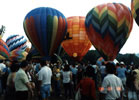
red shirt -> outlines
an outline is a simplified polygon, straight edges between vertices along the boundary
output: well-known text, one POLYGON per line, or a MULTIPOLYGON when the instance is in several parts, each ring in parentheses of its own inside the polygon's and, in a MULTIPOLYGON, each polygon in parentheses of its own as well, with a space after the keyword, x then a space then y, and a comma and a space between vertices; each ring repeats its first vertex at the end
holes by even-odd
POLYGON ((91 78, 86 77, 82 79, 78 85, 77 88, 80 88, 81 92, 81 94, 86 96, 90 96, 94 99, 92 100, 96 100, 96 91, 94 79, 93 81, 91 78))

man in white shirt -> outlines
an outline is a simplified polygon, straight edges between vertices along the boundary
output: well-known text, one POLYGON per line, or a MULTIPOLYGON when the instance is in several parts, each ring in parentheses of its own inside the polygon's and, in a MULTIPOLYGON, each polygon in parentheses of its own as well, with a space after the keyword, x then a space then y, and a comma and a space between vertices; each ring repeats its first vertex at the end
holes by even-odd
POLYGON ((40 85, 40 92, 43 100, 48 100, 48 98, 50 95, 51 82, 52 72, 50 68, 48 67, 49 63, 48 61, 42 60, 40 63, 42 68, 41 69, 38 73, 38 78, 40 85))
POLYGON ((3 60, 0 60, 0 95, 1 95, 3 91, 2 78, 3 73, 4 75, 3 69, 7 67, 6 66, 3 62, 3 60))
POLYGON ((106 69, 107 75, 104 79, 102 83, 102 87, 100 88, 101 96, 100 95, 101 99, 102 100, 120 100, 118 99, 122 97, 122 91, 124 90, 122 82, 120 79, 121 78, 118 78, 115 74, 116 70, 115 66, 112 62, 108 62, 106 65, 106 69))

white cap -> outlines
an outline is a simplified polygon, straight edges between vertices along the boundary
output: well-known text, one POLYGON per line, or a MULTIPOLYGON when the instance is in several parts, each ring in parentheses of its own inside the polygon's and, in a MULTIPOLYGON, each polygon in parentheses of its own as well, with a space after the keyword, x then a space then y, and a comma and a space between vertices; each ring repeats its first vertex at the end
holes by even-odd
POLYGON ((121 62, 119 63, 124 65, 124 62, 121 62))

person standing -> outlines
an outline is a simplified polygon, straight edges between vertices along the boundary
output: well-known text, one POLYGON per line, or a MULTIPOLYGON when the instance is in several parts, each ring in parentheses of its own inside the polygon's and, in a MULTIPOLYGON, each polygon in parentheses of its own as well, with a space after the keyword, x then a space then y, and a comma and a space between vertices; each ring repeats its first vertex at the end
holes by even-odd
POLYGON ((121 96, 122 98, 122 93, 124 89, 121 79, 115 75, 116 71, 116 68, 114 63, 112 62, 108 62, 106 65, 106 69, 107 75, 104 79, 102 83, 102 87, 100 89, 101 96, 99 97, 101 97, 100 100, 120 100, 121 96))
POLYGON ((117 75, 121 80, 124 86, 126 85, 126 77, 127 69, 123 66, 125 66, 124 62, 121 62, 120 65, 121 66, 116 69, 117 75))
POLYGON ((87 66, 85 73, 85 75, 83 79, 81 80, 77 86, 77 90, 80 89, 81 96, 81 100, 96 100, 96 92, 95 81, 91 78, 94 77, 94 68, 93 70, 92 66, 88 65, 90 66, 87 66))
POLYGON ((49 67, 49 61, 41 60, 40 65, 41 65, 41 69, 38 73, 37 76, 38 74, 38 79, 40 86, 40 92, 42 99, 43 100, 48 100, 48 98, 50 95, 51 83, 52 71, 49 67))
POLYGON ((16 72, 15 80, 15 84, 16 96, 16 100, 28 100, 28 92, 29 90, 32 94, 33 95, 32 87, 31 86, 28 78, 26 73, 25 72, 28 68, 28 63, 25 59, 24 61, 22 61, 20 65, 20 69, 16 72))
POLYGON ((62 74, 63 83, 64 89, 65 94, 64 94, 66 98, 66 100, 68 99, 72 99, 72 91, 71 93, 72 89, 71 83, 72 79, 72 71, 71 73, 70 68, 68 64, 67 63, 64 67, 62 74))
POLYGON ((4 72, 3 71, 6 67, 6 65, 5 65, 3 60, 0 60, 0 97, 2 95, 4 91, 3 90, 3 86, 2 82, 3 84, 3 79, 2 81, 3 77, 4 72))
POLYGON ((10 71, 11 71, 9 75, 8 74, 7 82, 6 86, 7 84, 5 96, 4 100, 15 100, 15 79, 16 73, 18 69, 19 65, 18 67, 18 64, 17 64, 13 62, 12 63, 10 67, 10 71))

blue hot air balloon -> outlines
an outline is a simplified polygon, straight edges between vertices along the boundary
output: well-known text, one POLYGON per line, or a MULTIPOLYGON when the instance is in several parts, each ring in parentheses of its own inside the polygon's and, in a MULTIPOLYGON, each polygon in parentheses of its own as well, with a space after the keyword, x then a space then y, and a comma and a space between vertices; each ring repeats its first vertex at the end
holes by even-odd
POLYGON ((45 7, 41 7, 34 9, 29 12, 26 16, 23 23, 25 32, 27 36, 30 41, 39 52, 42 55, 40 56, 51 57, 59 46, 63 39, 65 35, 66 31, 67 24, 65 16, 59 11, 53 8, 45 7))

